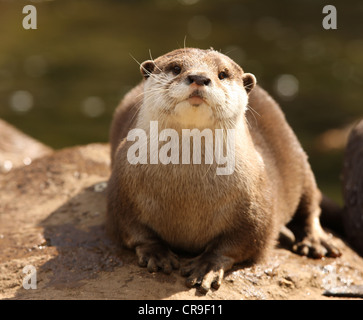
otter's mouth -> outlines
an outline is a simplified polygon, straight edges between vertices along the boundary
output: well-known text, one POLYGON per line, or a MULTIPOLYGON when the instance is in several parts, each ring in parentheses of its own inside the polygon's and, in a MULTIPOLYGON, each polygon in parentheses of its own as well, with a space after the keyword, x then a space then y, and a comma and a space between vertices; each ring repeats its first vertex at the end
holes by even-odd
POLYGON ((194 90, 189 96, 188 98, 188 102, 193 106, 198 106, 205 102, 204 97, 204 95, 202 91, 198 90, 194 90))

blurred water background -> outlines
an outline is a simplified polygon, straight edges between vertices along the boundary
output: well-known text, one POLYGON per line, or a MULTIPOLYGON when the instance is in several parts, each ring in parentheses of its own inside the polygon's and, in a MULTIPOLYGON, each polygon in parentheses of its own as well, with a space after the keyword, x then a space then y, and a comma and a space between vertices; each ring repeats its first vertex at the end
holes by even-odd
POLYGON ((347 135, 352 124, 363 115, 363 4, 362 0, 338 1, 300 0, 257 1, 253 0, 138 0, 118 0, 11 1, 0 0, 0 117, 19 128, 31 136, 56 149, 81 144, 108 141, 108 133, 113 111, 125 93, 141 80, 138 64, 134 60, 143 61, 183 46, 206 48, 212 47, 230 56, 247 71, 255 74, 259 82, 279 103, 308 154, 321 189, 336 200, 341 201, 340 175, 342 167, 342 156, 347 135), (323 8, 327 3, 337 7, 338 30, 325 30, 322 26, 323 8), (25 30, 22 25, 23 6, 33 4, 37 10, 37 30, 25 30))

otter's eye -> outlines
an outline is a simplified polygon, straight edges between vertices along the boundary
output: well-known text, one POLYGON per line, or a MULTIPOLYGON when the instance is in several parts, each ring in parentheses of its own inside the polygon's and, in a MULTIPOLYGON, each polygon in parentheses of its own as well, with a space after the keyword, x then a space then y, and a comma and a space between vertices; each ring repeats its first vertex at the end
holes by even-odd
POLYGON ((172 69, 173 74, 176 75, 180 74, 181 70, 181 67, 177 66, 174 66, 172 69))
POLYGON ((228 78, 228 76, 226 72, 221 72, 218 74, 218 78, 221 80, 226 79, 224 78, 228 78))

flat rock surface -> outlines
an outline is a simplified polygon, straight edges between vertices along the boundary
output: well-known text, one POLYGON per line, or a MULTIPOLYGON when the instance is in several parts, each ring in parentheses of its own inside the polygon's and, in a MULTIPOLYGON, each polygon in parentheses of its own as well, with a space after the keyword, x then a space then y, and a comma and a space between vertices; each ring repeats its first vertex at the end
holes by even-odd
POLYGON ((338 259, 315 260, 298 256, 283 248, 275 248, 265 262, 249 267, 237 266, 226 275, 224 282, 219 290, 209 292, 206 296, 200 295, 195 288, 189 289, 184 285, 184 280, 176 270, 170 276, 160 273, 150 274, 145 269, 138 267, 134 252, 118 248, 105 235, 104 222, 106 207, 105 188, 110 172, 109 145, 93 144, 58 151, 33 161, 30 165, 14 169, 0 177, 0 299, 341 299, 343 298, 323 296, 323 292, 334 292, 335 288, 345 287, 349 285, 359 286, 363 284, 363 259, 345 244, 341 239, 334 237, 334 241, 344 254, 338 259), (28 265, 35 266, 37 278, 37 289, 26 289, 22 286, 26 275, 22 269, 28 265))

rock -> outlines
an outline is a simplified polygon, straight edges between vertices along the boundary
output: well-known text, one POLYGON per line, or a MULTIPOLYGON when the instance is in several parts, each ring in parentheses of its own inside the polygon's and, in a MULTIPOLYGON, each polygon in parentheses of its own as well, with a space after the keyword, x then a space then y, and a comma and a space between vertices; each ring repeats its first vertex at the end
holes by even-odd
POLYGON ((191 289, 186 288, 184 278, 175 270, 170 276, 159 273, 151 274, 138 266, 135 253, 118 247, 107 238, 104 228, 104 221, 106 208, 105 189, 110 172, 109 146, 102 144, 91 144, 57 151, 49 155, 33 161, 30 165, 17 168, 0 177, 0 299, 207 299, 339 299, 322 295, 327 291, 337 287, 363 284, 363 259, 338 238, 333 239, 343 254, 340 258, 332 259, 314 260, 299 256, 283 248, 276 247, 265 262, 251 266, 241 265, 228 272, 220 289, 201 296, 195 288, 191 289), (24 289, 23 281, 27 275, 23 273, 23 268, 28 265, 34 265, 36 272, 36 289, 24 289))
POLYGON ((329 289, 324 292, 324 295, 329 296, 349 297, 358 297, 363 298, 363 286, 361 285, 350 285, 352 286, 334 287, 329 289))
POLYGON ((5 173, 9 171, 14 168, 21 166, 28 165, 35 159, 51 153, 52 149, 39 142, 23 133, 14 127, 4 121, 0 119, 0 173, 5 173))
POLYGON ((350 133, 344 157, 343 174, 343 190, 344 202, 343 223, 345 236, 355 249, 363 256, 363 118, 350 133))

